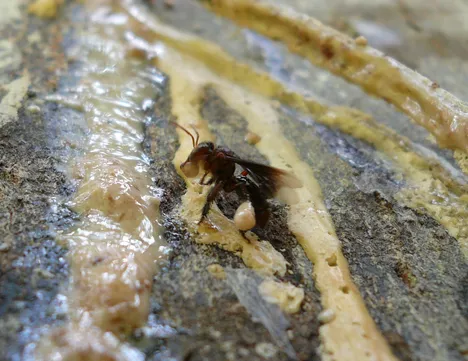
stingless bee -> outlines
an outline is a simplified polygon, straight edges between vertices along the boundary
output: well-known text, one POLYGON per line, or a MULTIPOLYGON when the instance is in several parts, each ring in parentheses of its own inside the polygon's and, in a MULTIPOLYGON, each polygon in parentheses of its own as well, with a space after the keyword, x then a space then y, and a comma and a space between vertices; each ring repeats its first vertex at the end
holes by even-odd
MULTIPOLYGON (((192 138, 193 149, 187 159, 180 166, 181 170, 189 179, 197 176, 201 167, 204 173, 200 181, 200 185, 213 185, 208 194, 199 223, 203 222, 209 211, 212 203, 221 190, 227 193, 236 191, 241 199, 247 198, 253 207, 254 215, 247 223, 235 222, 239 229, 247 230, 257 226, 263 228, 266 224, 270 216, 268 199, 273 198, 281 187, 296 188, 302 187, 302 182, 292 174, 283 170, 240 158, 228 148, 223 146, 217 146, 212 142, 199 142, 199 132, 192 126, 197 138, 185 128, 176 123, 173 123, 192 138), (235 171, 240 167, 240 173, 235 171)), ((246 205, 241 205, 235 215, 247 209, 246 205)))

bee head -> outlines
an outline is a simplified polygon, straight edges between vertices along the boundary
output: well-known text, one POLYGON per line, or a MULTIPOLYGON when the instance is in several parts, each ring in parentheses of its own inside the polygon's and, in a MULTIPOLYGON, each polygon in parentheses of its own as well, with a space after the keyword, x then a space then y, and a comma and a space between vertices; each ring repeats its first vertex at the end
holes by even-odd
POLYGON ((190 178, 194 177, 198 174, 199 170, 199 163, 207 159, 209 155, 211 155, 214 150, 214 144, 211 142, 202 142, 195 147, 190 154, 185 162, 182 163, 180 167, 183 172, 186 176, 190 178))
POLYGON ((202 142, 197 145, 192 151, 187 159, 188 162, 195 162, 197 163, 207 158, 207 156, 211 155, 214 150, 214 143, 212 142, 202 142))

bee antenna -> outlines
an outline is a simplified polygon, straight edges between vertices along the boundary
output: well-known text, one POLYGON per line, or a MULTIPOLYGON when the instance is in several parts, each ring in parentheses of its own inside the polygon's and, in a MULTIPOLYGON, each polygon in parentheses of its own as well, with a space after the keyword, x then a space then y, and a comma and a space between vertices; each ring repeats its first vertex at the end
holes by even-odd
POLYGON ((198 146, 199 139, 200 137, 199 133, 196 128, 192 125, 191 126, 191 127, 194 131, 196 134, 196 139, 195 144, 198 146))
POLYGON ((170 123, 174 124, 175 126, 180 128, 181 129, 191 137, 193 146, 195 148, 198 143, 198 137, 199 139, 198 131, 197 134, 197 142, 196 142, 194 137, 192 133, 190 133, 187 129, 175 122, 171 121, 170 123))

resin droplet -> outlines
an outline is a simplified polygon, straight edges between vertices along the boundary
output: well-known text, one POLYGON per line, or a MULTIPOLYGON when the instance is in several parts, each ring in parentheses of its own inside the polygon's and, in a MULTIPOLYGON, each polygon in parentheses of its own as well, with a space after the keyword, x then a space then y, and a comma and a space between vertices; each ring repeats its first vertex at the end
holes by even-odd
POLYGON ((254 227, 256 223, 255 218, 255 212, 250 202, 243 202, 238 208, 235 214, 234 219, 235 224, 238 229, 244 231, 248 230, 254 227))

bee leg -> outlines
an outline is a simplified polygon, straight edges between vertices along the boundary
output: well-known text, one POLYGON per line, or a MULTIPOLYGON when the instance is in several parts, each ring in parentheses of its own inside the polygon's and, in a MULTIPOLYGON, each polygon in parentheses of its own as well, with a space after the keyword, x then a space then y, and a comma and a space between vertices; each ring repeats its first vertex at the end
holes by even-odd
POLYGON ((200 180, 199 184, 202 185, 210 185, 214 183, 215 182, 215 178, 213 177, 208 180, 209 181, 204 182, 204 179, 208 173, 205 173, 201 180, 200 180))
POLYGON ((201 179, 199 183, 200 185, 204 185, 204 180, 205 178, 208 174, 208 172, 205 172, 201 179))
MULTIPOLYGON (((224 184, 224 182, 220 181, 215 184, 211 189, 208 194, 207 199, 202 211, 202 215, 200 220, 198 223, 200 225, 207 215, 210 209, 212 203, 218 194, 221 189, 223 188, 224 184)), ((213 178, 209 180, 213 182, 213 178)))
POLYGON ((201 185, 209 185, 213 183, 213 178, 212 178, 206 182, 205 181, 206 176, 210 173, 209 172, 205 172, 205 173, 201 179, 199 183, 201 185))
POLYGON ((224 189, 224 191, 228 193, 233 191, 237 191, 236 192, 240 199, 245 199, 246 187, 246 179, 243 177, 235 177, 235 178, 225 184, 224 189))
POLYGON ((215 179, 213 178, 209 179, 205 184, 206 185, 210 185, 214 183, 215 181, 215 179))
POLYGON ((246 236, 246 232, 249 232, 247 231, 240 231, 239 229, 239 232, 242 236, 249 244, 251 243, 250 239, 246 236))
POLYGON ((254 184, 250 182, 247 182, 246 189, 249 196, 249 199, 255 211, 256 225, 261 228, 264 228, 269 218, 270 214, 269 205, 263 194, 261 193, 259 188, 254 184))

